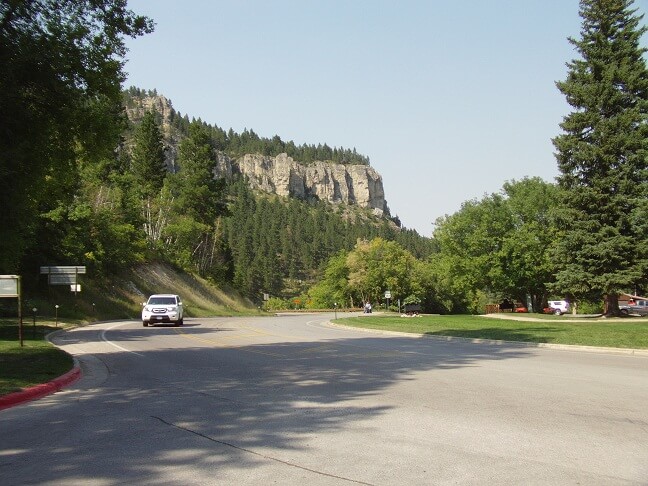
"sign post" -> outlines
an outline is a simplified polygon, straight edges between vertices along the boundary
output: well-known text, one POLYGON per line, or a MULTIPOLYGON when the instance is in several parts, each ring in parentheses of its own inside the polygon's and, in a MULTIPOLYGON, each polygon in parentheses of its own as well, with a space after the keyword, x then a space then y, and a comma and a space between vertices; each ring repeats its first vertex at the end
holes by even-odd
POLYGON ((389 291, 385 291, 384 296, 387 302, 387 312, 389 309, 389 301, 391 298, 391 291, 387 290, 389 291))
POLYGON ((23 325, 22 314, 21 291, 21 285, 20 276, 16 275, 0 275, 0 298, 18 298, 19 339, 20 346, 23 347, 23 325))
POLYGON ((48 275, 48 285, 69 285, 72 292, 77 296, 77 293, 81 291, 81 287, 78 283, 78 274, 86 274, 86 266, 40 266, 40 274, 48 275))

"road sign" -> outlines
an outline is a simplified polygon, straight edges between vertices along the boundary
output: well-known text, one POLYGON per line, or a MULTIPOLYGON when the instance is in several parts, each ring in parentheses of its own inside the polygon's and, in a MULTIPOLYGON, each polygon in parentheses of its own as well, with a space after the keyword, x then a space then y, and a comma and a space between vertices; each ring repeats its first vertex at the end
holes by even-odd
POLYGON ((40 274, 86 274, 86 266, 40 266, 40 274))
POLYGON ((18 297, 19 293, 19 286, 18 284, 19 280, 19 276, 15 275, 0 275, 0 297, 18 297))
POLYGON ((391 292, 389 291, 385 291, 384 298, 387 299, 391 299, 391 292))
POLYGON ((78 282, 75 274, 50 274, 48 277, 49 285, 74 285, 78 282))

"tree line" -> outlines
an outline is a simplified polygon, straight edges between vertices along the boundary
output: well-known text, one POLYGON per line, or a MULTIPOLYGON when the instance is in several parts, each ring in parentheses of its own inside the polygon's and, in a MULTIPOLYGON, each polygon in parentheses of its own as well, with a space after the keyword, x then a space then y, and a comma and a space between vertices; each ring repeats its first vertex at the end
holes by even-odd
MULTIPOLYGON (((214 143, 214 148, 234 158, 251 153, 274 156, 284 153, 301 163, 307 165, 316 161, 327 161, 347 165, 370 165, 369 157, 358 153, 355 148, 331 147, 327 143, 297 145, 292 141, 283 141, 280 136, 276 135, 271 138, 261 137, 251 129, 245 128, 241 133, 237 133, 231 128, 227 131, 215 125, 208 124, 199 119, 190 119, 188 115, 183 115, 172 108, 169 115, 169 121, 172 127, 183 137, 187 135, 192 122, 196 122, 204 126, 214 143)), ((136 87, 131 87, 124 91, 124 102, 126 107, 138 106, 143 98, 154 97, 158 95, 156 90, 146 90, 136 87)), ((161 125, 161 117, 158 113, 157 120, 161 125)))
POLYGON ((419 302, 430 312, 480 312, 487 301, 508 297, 540 308, 549 295, 582 302, 605 301, 605 312, 618 313, 617 293, 646 287, 648 270, 648 73, 640 40, 646 31, 630 0, 611 2, 581 0, 582 31, 580 39, 570 39, 580 56, 568 64, 567 79, 556 84, 572 107, 554 141, 560 174, 555 185, 533 178, 506 182, 499 193, 465 203, 457 213, 438 219, 432 239, 361 211, 254 194, 242 179, 229 184, 213 178, 219 150, 234 157, 248 152, 274 155, 284 151, 301 162, 318 159, 349 162, 356 152, 319 145, 297 147, 276 137, 264 140, 249 129, 238 135, 176 113, 171 122, 182 135, 173 171, 167 165, 159 114, 147 112, 138 124, 129 127, 122 108, 142 92, 121 90, 124 38, 152 32, 152 21, 128 11, 120 0, 7 1, 0 6, 0 59, 5 75, 0 77, 0 175, 3 184, 0 232, 0 273, 36 275, 39 264, 88 264, 96 275, 122 271, 135 264, 161 259, 219 282, 228 282, 257 299, 264 293, 314 306, 379 300, 385 289, 404 301, 419 302))

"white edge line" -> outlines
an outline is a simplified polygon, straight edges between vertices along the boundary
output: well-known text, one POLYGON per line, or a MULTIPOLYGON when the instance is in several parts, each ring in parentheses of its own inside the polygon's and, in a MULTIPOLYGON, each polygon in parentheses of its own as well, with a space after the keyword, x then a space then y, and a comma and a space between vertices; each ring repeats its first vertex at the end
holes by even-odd
POLYGON ((106 332, 113 329, 122 326, 128 323, 120 323, 112 326, 101 331, 100 336, 101 340, 121 350, 138 356, 143 357, 143 355, 139 353, 129 350, 111 341, 106 338, 106 332))

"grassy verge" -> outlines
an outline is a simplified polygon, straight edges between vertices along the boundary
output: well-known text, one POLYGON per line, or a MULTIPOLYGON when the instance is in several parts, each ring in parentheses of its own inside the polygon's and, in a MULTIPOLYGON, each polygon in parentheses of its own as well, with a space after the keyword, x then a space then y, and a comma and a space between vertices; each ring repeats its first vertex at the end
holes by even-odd
MULTIPOLYGON (((43 338, 46 334, 56 329, 54 322, 48 323, 43 323, 33 326, 24 322, 23 344, 21 348, 18 336, 18 325, 15 318, 14 319, 0 320, 0 395, 2 395, 45 382, 62 375, 73 367, 73 361, 71 356, 52 345, 43 338)), ((60 321, 57 326, 61 327, 60 321)))
POLYGON ((527 321, 458 315, 448 316, 423 316, 412 318, 384 315, 386 316, 368 316, 339 319, 335 322, 346 325, 365 328, 440 336, 447 336, 541 343, 548 343, 627 348, 648 349, 648 320, 630 318, 608 319, 592 319, 585 322, 556 319, 544 319, 537 321, 527 321))

